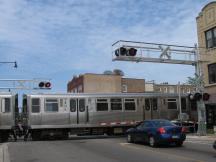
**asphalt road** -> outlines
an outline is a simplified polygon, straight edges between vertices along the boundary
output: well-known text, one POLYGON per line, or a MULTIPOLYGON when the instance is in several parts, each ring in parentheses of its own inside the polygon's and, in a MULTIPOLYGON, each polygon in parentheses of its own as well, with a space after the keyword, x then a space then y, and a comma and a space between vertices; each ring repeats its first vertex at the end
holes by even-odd
POLYGON ((11 162, 134 162, 199 162, 216 162, 216 151, 212 147, 212 140, 206 140, 194 139, 192 138, 187 140, 182 147, 178 147, 172 146, 169 147, 165 146, 156 148, 152 148, 146 145, 140 144, 128 144, 124 137, 119 138, 95 137, 74 137, 69 140, 61 141, 29 141, 25 142, 21 141, 8 143, 9 153, 11 162))

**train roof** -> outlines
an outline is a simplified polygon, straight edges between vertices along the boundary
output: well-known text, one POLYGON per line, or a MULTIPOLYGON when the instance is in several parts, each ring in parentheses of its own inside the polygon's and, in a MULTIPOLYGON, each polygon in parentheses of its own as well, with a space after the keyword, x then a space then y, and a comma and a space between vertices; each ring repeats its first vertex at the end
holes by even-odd
POLYGON ((0 92, 0 96, 12 96, 16 95, 16 93, 10 92, 0 92))
MULTIPOLYGON (((47 94, 43 93, 27 94, 26 95, 26 96, 39 97, 45 96, 48 97, 175 97, 180 95, 178 93, 163 93, 147 92, 145 93, 45 93, 47 94)), ((182 94, 181 95, 182 96, 186 96, 189 94, 184 94, 186 93, 182 94)))

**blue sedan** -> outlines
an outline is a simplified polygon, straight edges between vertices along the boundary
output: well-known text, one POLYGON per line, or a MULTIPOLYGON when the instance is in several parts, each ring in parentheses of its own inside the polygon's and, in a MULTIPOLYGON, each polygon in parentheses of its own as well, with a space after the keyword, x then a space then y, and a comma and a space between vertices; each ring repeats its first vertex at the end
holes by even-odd
POLYGON ((127 130, 127 141, 130 143, 137 142, 141 142, 150 143, 148 144, 152 147, 154 147, 160 144, 167 144, 174 143, 178 146, 182 146, 183 143, 186 138, 185 131, 184 127, 178 126, 174 124, 167 120, 160 119, 157 119, 153 120, 146 120, 142 122, 137 126, 135 128, 131 128, 127 130))

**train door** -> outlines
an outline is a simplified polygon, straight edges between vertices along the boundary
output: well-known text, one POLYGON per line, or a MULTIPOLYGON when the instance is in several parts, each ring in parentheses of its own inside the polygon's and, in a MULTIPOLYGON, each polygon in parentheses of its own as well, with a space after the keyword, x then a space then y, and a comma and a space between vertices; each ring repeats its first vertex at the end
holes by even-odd
POLYGON ((88 109, 86 105, 85 99, 83 98, 72 98, 74 99, 70 99, 70 123, 73 124, 83 124, 87 123, 88 119, 88 109))
POLYGON ((155 115, 158 108, 157 99, 158 98, 146 98, 145 101, 145 119, 152 119, 157 118, 155 115))
POLYGON ((12 113, 13 109, 12 108, 14 104, 12 102, 12 98, 8 97, 4 98, 2 98, 1 101, 1 113, 0 111, 1 115, 0 122, 2 126, 11 126, 12 124, 12 119, 13 115, 12 113))
POLYGON ((78 98, 78 105, 77 114, 77 118, 78 124, 82 124, 87 123, 87 110, 86 103, 84 98, 80 98, 79 100, 78 98))
POLYGON ((39 98, 31 98, 31 100, 28 100, 31 103, 27 103, 27 100, 28 99, 23 99, 23 108, 24 112, 23 115, 24 115, 29 112, 29 119, 30 125, 41 125, 42 115, 41 110, 42 112, 41 107, 42 107, 41 104, 41 99, 39 98), (26 108, 27 107, 29 108, 29 110, 25 110, 26 108), (27 106, 29 105, 30 105, 32 106, 27 106))

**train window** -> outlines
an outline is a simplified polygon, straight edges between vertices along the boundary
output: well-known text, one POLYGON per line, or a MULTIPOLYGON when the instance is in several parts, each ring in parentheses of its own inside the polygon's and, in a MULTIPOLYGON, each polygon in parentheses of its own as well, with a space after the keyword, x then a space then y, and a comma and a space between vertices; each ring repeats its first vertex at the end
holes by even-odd
POLYGON ((46 99, 45 104, 45 111, 48 112, 58 112, 58 100, 56 99, 46 99))
POLYGON ((70 111, 72 112, 76 112, 76 99, 70 99, 70 111))
POLYGON ((111 110, 122 110, 122 99, 120 98, 113 98, 109 101, 111 101, 111 110))
POLYGON ((136 106, 135 99, 125 99, 124 106, 125 106, 125 110, 128 111, 135 111, 136 110, 136 106))
POLYGON ((40 99, 38 98, 32 98, 32 113, 39 113, 40 111, 40 99))
POLYGON ((84 112, 85 110, 85 99, 80 99, 79 102, 79 110, 80 112, 84 112))
POLYGON ((3 112, 7 112, 5 113, 10 112, 10 108, 11 104, 10 102, 10 98, 5 98, 5 111, 3 112))
POLYGON ((177 103, 176 99, 167 99, 168 107, 168 109, 177 109, 177 103))
POLYGON ((97 111, 108 111, 108 100, 106 99, 97 99, 97 103, 96 105, 97 107, 96 106, 97 111))

